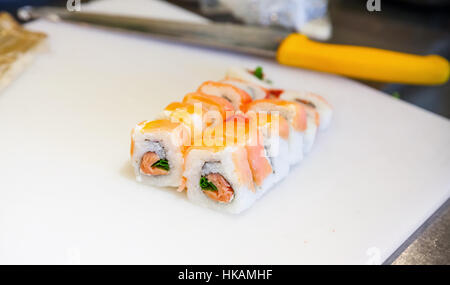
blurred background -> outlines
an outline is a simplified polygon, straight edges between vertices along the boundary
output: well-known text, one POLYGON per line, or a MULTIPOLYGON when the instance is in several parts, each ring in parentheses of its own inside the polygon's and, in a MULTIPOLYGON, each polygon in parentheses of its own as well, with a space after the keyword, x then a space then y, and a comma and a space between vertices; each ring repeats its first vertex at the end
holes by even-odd
MULTIPOLYGON (((450 0, 379 0, 379 12, 374 5, 371 12, 367 7, 367 2, 375 2, 363 0, 225 0, 166 0, 171 3, 182 7, 215 21, 262 25, 276 25, 286 29, 299 31, 319 40, 333 43, 368 46, 404 52, 419 54, 438 54, 448 59, 450 58, 450 0)), ((450 84, 434 87, 378 83, 365 81, 364 83, 382 91, 443 116, 450 118, 450 84)), ((39 6, 41 5, 66 6, 67 0, 0 0, 0 10, 6 10, 15 15, 17 8, 27 5, 39 6)), ((91 2, 87 0, 81 2, 91 2)))

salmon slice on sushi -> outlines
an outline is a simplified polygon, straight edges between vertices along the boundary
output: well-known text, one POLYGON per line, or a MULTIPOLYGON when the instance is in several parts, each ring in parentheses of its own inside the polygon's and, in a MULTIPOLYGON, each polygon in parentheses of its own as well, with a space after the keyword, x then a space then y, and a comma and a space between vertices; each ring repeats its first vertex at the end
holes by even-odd
POLYGON ((208 124, 213 124, 221 123, 228 117, 234 114, 234 108, 232 104, 227 100, 221 97, 210 95, 205 94, 197 92, 193 92, 195 93, 190 93, 186 95, 183 99, 182 103, 188 103, 193 104, 200 103, 203 109, 210 113, 205 114, 206 116, 206 120, 208 124), (215 117, 211 115, 211 111, 217 113, 217 116, 215 117), (222 120, 217 120, 219 115, 222 120))
MULTIPOLYGON (((297 101, 292 101, 298 103, 302 105, 306 111, 307 119, 306 128, 304 132, 303 143, 303 153, 305 154, 310 152, 315 141, 316 136, 319 123, 319 115, 315 108, 312 108, 311 106, 301 103, 297 101)), ((283 90, 275 90, 273 89, 268 91, 269 97, 273 99, 278 99, 280 95, 285 91, 283 90)))
POLYGON ((289 124, 289 161, 291 165, 300 162, 303 158, 303 141, 305 132, 307 125, 307 118, 305 108, 298 103, 294 102, 276 99, 258 99, 260 100, 255 100, 246 105, 245 112, 251 111, 278 114, 284 118, 289 124))
POLYGON ((281 94, 280 99, 294 101, 298 102, 304 105, 315 109, 318 114, 319 118, 319 130, 325 130, 330 124, 332 119, 333 111, 332 106, 322 96, 309 92, 305 92, 284 90, 281 94))
POLYGON ((205 115, 207 111, 203 104, 197 103, 174 102, 165 107, 163 111, 159 117, 163 119, 167 119, 173 122, 181 122, 186 128, 189 132, 191 141, 191 145, 193 145, 195 141, 201 140, 202 133, 205 127, 209 126, 208 125, 207 117, 205 115))
POLYGON ((228 77, 224 79, 219 82, 229 84, 234 86, 236 86, 235 87, 245 91, 251 98, 253 100, 266 98, 268 93, 268 90, 261 86, 252 82, 246 81, 242 79, 236 78, 228 77))
POLYGON ((192 103, 177 102, 173 102, 165 107, 161 115, 160 116, 161 118, 170 119, 184 123, 186 125, 190 125, 194 124, 203 126, 205 123, 203 120, 203 114, 208 110, 201 104, 196 105, 192 103))
MULTIPOLYGON (((285 118, 277 114, 265 113, 259 113, 251 114, 247 113, 247 116, 254 120, 256 118, 258 130, 262 137, 264 152, 272 168, 272 183, 274 184, 280 181, 288 175, 290 167, 289 155, 289 125, 285 118)), ((264 192, 268 190, 264 188, 264 192)), ((263 194, 262 192, 257 194, 263 194)))
POLYGON ((233 106, 234 110, 240 110, 242 106, 248 103, 252 100, 251 96, 245 91, 231 84, 223 82, 210 81, 206 81, 198 88, 197 92, 209 95, 211 95, 223 98, 230 102, 233 106))
POLYGON ((185 127, 182 123, 175 123, 165 119, 149 121, 141 122, 133 129, 131 139, 131 159, 137 180, 146 184, 157 186, 162 186, 177 187, 180 185, 183 171, 182 167, 184 162, 183 151, 186 145, 189 145, 189 135, 185 127))
POLYGON ((276 175, 279 173, 275 173, 269 154, 270 149, 266 149, 263 134, 258 125, 258 121, 256 116, 249 117, 241 113, 228 118, 224 125, 225 133, 224 139, 226 143, 236 144, 245 146, 247 153, 247 158, 249 166, 251 170, 255 189, 258 198, 260 197, 276 183, 276 175))
MULTIPOLYGON (((320 118, 319 123, 319 130, 325 130, 331 122, 333 110, 331 105, 322 96, 309 92, 293 91, 275 88, 264 79, 264 73, 262 72, 262 68, 259 67, 253 71, 237 67, 232 67, 227 70, 226 74, 226 78, 231 78, 253 83, 265 89, 266 91, 266 98, 283 99, 283 100, 296 101, 310 107, 314 108, 319 115, 320 118)), ((309 116, 314 117, 314 113, 309 116)), ((257 100, 262 98, 253 98, 257 100)), ((314 130, 310 130, 311 134, 314 130)))

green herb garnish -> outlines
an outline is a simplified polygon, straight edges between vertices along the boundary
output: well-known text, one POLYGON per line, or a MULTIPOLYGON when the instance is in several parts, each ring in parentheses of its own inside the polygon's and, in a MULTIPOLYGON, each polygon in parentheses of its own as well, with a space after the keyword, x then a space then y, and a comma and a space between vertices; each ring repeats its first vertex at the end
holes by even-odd
POLYGON ((260 66, 259 66, 253 71, 253 75, 261 80, 263 80, 264 75, 263 72, 263 68, 260 66))
POLYGON ((200 188, 201 186, 202 190, 213 191, 217 191, 217 187, 212 183, 205 177, 201 177, 200 180, 200 188))
POLYGON ((392 93, 392 96, 395 98, 400 99, 400 93, 396 91, 397 92, 392 93))
POLYGON ((168 163, 168 160, 164 159, 161 159, 159 160, 152 165, 152 167, 156 167, 168 171, 170 170, 170 167, 168 163))

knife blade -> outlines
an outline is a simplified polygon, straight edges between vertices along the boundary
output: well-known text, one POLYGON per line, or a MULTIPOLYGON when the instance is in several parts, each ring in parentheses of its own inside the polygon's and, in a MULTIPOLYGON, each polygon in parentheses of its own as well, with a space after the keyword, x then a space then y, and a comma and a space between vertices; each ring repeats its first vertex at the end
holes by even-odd
POLYGON ((311 41, 305 36, 280 29, 238 25, 227 23, 213 23, 201 24, 158 19, 144 18, 89 12, 70 12, 62 8, 44 7, 35 8, 29 6, 19 9, 18 16, 25 20, 43 18, 55 21, 63 21, 149 35, 154 37, 186 43, 276 59, 281 64, 337 74, 360 79, 398 83, 432 85, 446 83, 449 77, 449 64, 446 59, 437 55, 431 55, 421 56, 367 47, 330 44, 311 41))
POLYGON ((49 7, 43 7, 35 8, 29 6, 19 9, 18 16, 24 20, 43 18, 55 21, 67 21, 77 23, 109 28, 119 30, 130 31, 176 41, 217 48, 266 57, 275 57, 277 49, 282 40, 288 36, 290 33, 280 29, 268 28, 261 28, 250 26, 243 26, 226 23, 208 24, 202 24, 168 20, 123 16, 99 13, 83 12, 70 12, 64 9, 49 7))

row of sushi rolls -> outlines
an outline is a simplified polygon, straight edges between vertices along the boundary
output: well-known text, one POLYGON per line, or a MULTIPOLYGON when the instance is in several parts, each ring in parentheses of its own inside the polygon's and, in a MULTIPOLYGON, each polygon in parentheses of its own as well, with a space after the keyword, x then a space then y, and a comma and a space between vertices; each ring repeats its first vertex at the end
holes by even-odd
POLYGON ((182 101, 169 104, 154 120, 142 122, 136 125, 131 134, 131 160, 137 180, 148 185, 163 187, 173 187, 181 192, 186 191, 188 199, 194 203, 220 211, 231 213, 239 213, 247 209, 259 198, 288 174, 291 167, 299 163, 312 147, 318 132, 327 128, 332 118, 332 107, 322 96, 308 92, 277 89, 266 79, 261 67, 251 70, 238 67, 227 69, 225 78, 219 81, 206 81, 194 92, 186 94, 182 101))

